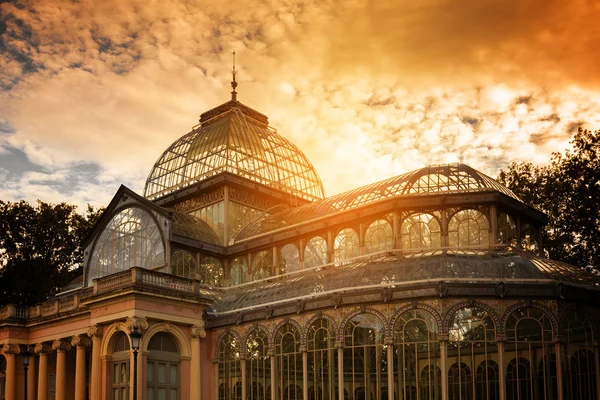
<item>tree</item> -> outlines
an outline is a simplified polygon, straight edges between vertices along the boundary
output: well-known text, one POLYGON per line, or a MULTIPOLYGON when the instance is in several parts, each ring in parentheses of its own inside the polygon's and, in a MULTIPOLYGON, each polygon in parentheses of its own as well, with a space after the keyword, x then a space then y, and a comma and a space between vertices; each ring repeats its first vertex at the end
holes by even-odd
POLYGON ((63 203, 54 205, 38 201, 37 207, 23 201, 16 203, 0 201, 0 305, 11 303, 30 306, 42 301, 55 294, 74 278, 82 273, 83 251, 81 243, 101 214, 103 209, 96 210, 89 205, 84 215, 76 213, 76 207, 63 203))
POLYGON ((600 269, 600 131, 584 130, 580 128, 571 142, 573 149, 562 154, 554 153, 549 166, 537 167, 529 163, 512 163, 506 171, 501 171, 497 180, 510 189, 526 203, 547 213, 549 222, 543 233, 544 246, 550 258, 559 260, 583 267, 592 266, 600 269))

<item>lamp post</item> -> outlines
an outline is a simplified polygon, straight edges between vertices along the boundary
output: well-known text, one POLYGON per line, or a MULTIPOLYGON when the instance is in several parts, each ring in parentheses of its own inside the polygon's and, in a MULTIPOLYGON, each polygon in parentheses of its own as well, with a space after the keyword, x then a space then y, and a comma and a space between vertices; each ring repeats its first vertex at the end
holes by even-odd
POLYGON ((28 368, 30 363, 30 359, 31 353, 30 353, 28 348, 26 348, 24 352, 21 353, 21 358, 24 370, 24 400, 27 400, 28 396, 28 368))
POLYGON ((131 345, 133 350, 134 358, 134 369, 133 390, 133 400, 137 400, 137 356, 140 344, 140 339, 141 341, 142 334, 136 326, 132 330, 129 335, 131 340, 131 345))

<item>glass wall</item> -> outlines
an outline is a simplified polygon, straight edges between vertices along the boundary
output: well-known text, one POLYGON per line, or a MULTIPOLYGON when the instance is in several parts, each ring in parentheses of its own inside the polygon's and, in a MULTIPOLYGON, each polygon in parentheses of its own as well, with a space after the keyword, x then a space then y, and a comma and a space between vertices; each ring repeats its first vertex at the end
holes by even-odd
POLYGON ((264 279, 276 275, 273 260, 273 255, 272 251, 265 250, 257 253, 254 257, 252 264, 252 268, 253 280, 257 280, 264 279))
POLYGON ((354 317, 347 322, 344 332, 344 387, 353 399, 362 400, 370 400, 379 399, 383 390, 387 391, 387 355, 384 343, 385 330, 383 322, 375 314, 363 313, 354 317))
POLYGON ((254 329, 248 336, 246 343, 246 358, 247 396, 248 400, 270 400, 270 397, 267 397, 267 389, 270 385, 271 378, 270 374, 271 368, 270 359, 268 353, 268 338, 265 332, 259 329, 254 329))
POLYGON ((402 223, 401 228, 402 249, 414 249, 437 248, 441 247, 441 233, 439 221, 432 214, 413 214, 405 219, 402 223))
POLYGON ((565 339, 566 351, 566 358, 563 363, 566 368, 566 379, 564 383, 567 395, 566 399, 574 399, 591 400, 597 398, 596 377, 596 368, 594 354, 594 338, 592 328, 589 320, 575 310, 571 310, 567 315, 565 323, 566 335, 565 339))
POLYGON ((439 368, 440 354, 440 343, 438 339, 438 327, 434 318, 428 311, 417 309, 405 311, 397 320, 394 327, 394 380, 395 390, 400 399, 441 399, 441 372, 439 368))
POLYGON ((224 238, 225 223, 224 206, 224 201, 219 202, 200 209, 191 212, 191 214, 201 219, 207 223, 213 230, 223 244, 224 238))
POLYGON ((513 219, 509 215, 505 213, 501 213, 498 217, 498 229, 497 240, 499 244, 517 245, 517 228, 515 223, 513 219))
POLYGON ((304 264, 305 268, 309 268, 319 266, 327 263, 327 245, 325 239, 319 236, 315 236, 307 242, 304 251, 304 264))
POLYGON ((332 400, 336 398, 337 392, 337 351, 335 345, 335 330, 330 321, 324 318, 321 318, 314 321, 310 326, 307 333, 308 385, 309 390, 308 397, 312 400, 332 400))
POLYGON ((347 228, 340 231, 336 236, 334 240, 334 262, 341 262, 349 259, 354 258, 359 256, 359 238, 357 233, 353 229, 347 228))
POLYGON ((281 400, 303 400, 303 395, 302 389, 303 385, 303 367, 302 354, 300 351, 300 332, 293 324, 286 324, 278 330, 275 339, 276 379, 275 385, 276 391, 276 399, 281 400))
POLYGON ((246 257, 238 257, 231 262, 229 274, 229 285, 233 286, 241 284, 246 283, 248 279, 248 267, 246 257))
POLYGON ((218 372, 218 400, 224 400, 241 399, 241 386, 237 384, 242 382, 241 381, 240 353, 237 340, 233 334, 227 334, 222 339, 219 345, 219 349, 218 353, 219 357, 218 372))
POLYGON ((280 252, 280 262, 282 265, 282 270, 286 273, 292 272, 300 270, 300 257, 298 249, 294 244, 288 244, 283 246, 280 252))
POLYGON ((135 266, 150 269, 166 265, 165 249, 163 239, 159 229, 150 213, 138 207, 130 207, 119 212, 110 220, 96 241, 87 272, 87 284, 91 285, 93 279, 101 277, 117 272, 127 270, 135 266))
POLYGON ((212 286, 223 286, 223 268, 221 262, 217 259, 213 257, 189 252, 181 249, 175 249, 172 254, 171 261, 171 269, 175 275, 198 280, 204 284, 212 286))
POLYGON ((263 211, 258 210, 235 202, 230 201, 228 205, 228 222, 227 226, 228 234, 228 238, 232 238, 235 233, 241 228, 249 223, 254 221, 266 215, 263 211))
POLYGON ((372 222, 365 231, 365 252, 366 254, 393 249, 393 230, 391 225, 386 219, 379 219, 372 222))
POLYGON ((489 223, 487 218, 481 211, 470 209, 457 211, 450 219, 448 225, 448 238, 450 247, 464 247, 485 245, 489 245, 489 223))

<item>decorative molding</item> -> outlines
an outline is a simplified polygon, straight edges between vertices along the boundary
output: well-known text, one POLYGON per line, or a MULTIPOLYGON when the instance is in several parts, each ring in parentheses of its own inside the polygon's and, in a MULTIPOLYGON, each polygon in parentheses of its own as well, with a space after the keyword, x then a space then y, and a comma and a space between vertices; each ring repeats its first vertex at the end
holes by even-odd
POLYGON ((175 210, 184 213, 197 210, 204 207, 218 202, 224 199, 224 188, 222 187, 212 192, 204 193, 197 197, 179 203, 174 206, 175 210))
POLYGON ((134 317, 128 317, 125 323, 125 326, 129 334, 135 328, 142 330, 148 329, 148 323, 146 318, 134 317))
POLYGON ((78 346, 79 347, 87 347, 91 346, 91 341, 89 337, 80 335, 74 335, 71 340, 71 345, 74 347, 78 346))
POLYGON ((96 324, 89 327, 88 328, 87 334, 89 338, 93 337, 100 338, 103 336, 103 329, 101 325, 96 324))
POLYGON ((52 350, 51 346, 43 343, 37 343, 33 348, 33 352, 36 354, 40 355, 41 354, 48 354, 52 352, 52 350))
POLYGON ((21 348, 19 344, 3 344, 2 347, 1 353, 4 354, 18 354, 21 352, 21 348))
POLYGON ((56 350, 57 351, 67 351, 71 349, 72 348, 71 343, 70 343, 66 340, 61 339, 57 339, 53 341, 52 345, 52 349, 56 350))
POLYGON ((195 325, 190 328, 191 336, 193 338, 202 339, 206 337, 206 333, 204 325, 203 324, 201 325, 195 325))

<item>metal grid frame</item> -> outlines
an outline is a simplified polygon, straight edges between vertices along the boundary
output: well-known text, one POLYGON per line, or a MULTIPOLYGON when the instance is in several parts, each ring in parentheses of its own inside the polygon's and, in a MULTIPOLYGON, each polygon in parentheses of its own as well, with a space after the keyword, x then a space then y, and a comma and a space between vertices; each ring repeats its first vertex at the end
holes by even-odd
POLYGON ((271 230, 292 225, 323 216, 360 207, 366 204, 398 196, 421 195, 437 195, 441 193, 459 193, 482 192, 493 190, 504 194, 516 200, 522 202, 514 193, 490 177, 464 164, 455 164, 433 165, 332 196, 322 200, 265 217, 254 222, 241 229, 235 237, 237 241, 264 233, 271 230))
POLYGON ((223 172, 229 172, 256 182, 271 186, 301 198, 312 201, 324 198, 325 192, 321 181, 314 167, 298 147, 265 124, 252 118, 239 107, 234 104, 221 113, 206 121, 173 143, 161 156, 152 169, 145 184, 144 195, 150 199, 155 199, 189 186, 207 178, 223 172))

